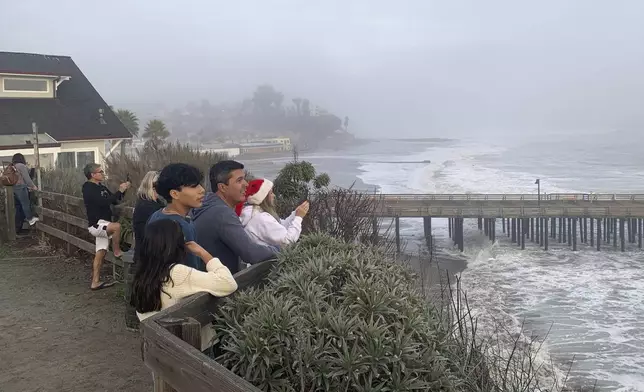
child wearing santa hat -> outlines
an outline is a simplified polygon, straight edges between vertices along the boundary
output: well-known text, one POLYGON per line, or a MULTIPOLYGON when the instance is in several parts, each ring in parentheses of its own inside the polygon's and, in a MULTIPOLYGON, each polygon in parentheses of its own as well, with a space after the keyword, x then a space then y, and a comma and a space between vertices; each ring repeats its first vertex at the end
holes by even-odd
POLYGON ((302 228, 302 220, 309 210, 309 202, 305 201, 293 211, 290 216, 283 220, 277 215, 274 204, 275 196, 272 189, 274 184, 269 180, 265 179, 256 179, 249 182, 246 192, 246 202, 237 205, 236 210, 246 231, 253 240, 259 243, 276 246, 280 246, 296 242, 300 236, 302 228))

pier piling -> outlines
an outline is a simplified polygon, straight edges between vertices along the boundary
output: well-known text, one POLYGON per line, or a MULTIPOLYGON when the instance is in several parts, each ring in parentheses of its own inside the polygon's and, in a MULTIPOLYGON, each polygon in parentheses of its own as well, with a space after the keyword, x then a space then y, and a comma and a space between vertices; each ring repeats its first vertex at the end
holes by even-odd
POLYGON ((596 242, 597 247, 597 251, 600 251, 601 249, 602 228, 602 219, 600 218, 598 219, 597 220, 597 238, 596 242))
POLYGON ((613 243, 613 248, 616 249, 617 249, 617 220, 618 219, 614 218, 612 220, 612 227, 613 243))
POLYGON ((424 233, 427 247, 431 250, 433 248, 432 237, 432 218, 428 216, 423 218, 424 228, 424 233))
POLYGON ((512 218, 511 221, 511 239, 512 243, 516 242, 516 219, 512 218))
POLYGON ((621 252, 624 252, 625 250, 625 220, 624 218, 620 218, 619 220, 620 230, 620 238, 621 252))
POLYGON ((548 243, 549 239, 548 232, 548 222, 549 218, 545 217, 547 218, 544 218, 544 237, 543 235, 544 250, 548 251, 548 243))
POLYGON ((395 228, 396 244, 396 248, 398 253, 400 253, 401 249, 400 232, 400 218, 401 217, 397 216, 395 218, 395 228))
POLYGON ((572 219, 571 224, 572 231, 571 235, 573 251, 577 251, 577 218, 570 218, 572 219))

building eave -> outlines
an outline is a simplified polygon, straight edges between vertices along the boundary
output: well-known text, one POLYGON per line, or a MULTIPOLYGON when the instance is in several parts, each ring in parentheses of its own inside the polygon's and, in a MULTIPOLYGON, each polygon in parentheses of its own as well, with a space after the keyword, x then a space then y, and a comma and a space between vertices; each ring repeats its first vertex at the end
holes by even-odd
MULTIPOLYGON (((18 145, 4 145, 0 146, 0 150, 13 150, 32 149, 33 151, 34 145, 25 144, 22 144, 18 145)), ((50 148, 61 147, 61 143, 46 143, 42 144, 39 144, 39 148, 50 148)))

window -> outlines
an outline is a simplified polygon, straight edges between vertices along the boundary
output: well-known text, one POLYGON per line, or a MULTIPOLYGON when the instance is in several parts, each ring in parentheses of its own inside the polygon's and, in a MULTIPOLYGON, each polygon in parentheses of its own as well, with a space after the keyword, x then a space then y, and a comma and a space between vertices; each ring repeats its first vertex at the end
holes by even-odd
POLYGON ((84 168, 86 164, 95 162, 95 158, 94 151, 88 151, 86 152, 78 152, 77 155, 77 160, 76 167, 79 168, 84 168))
POLYGON ((4 91, 7 92, 13 91, 20 92, 49 92, 49 81, 42 79, 15 78, 4 78, 4 91))
POLYGON ((62 169, 69 168, 74 168, 76 167, 75 162, 75 153, 73 152, 64 152, 62 153, 58 153, 57 162, 57 167, 62 169))
POLYGON ((82 168, 88 163, 95 163, 95 151, 81 151, 79 152, 66 152, 58 153, 57 158, 56 166, 61 169, 70 168, 82 168))

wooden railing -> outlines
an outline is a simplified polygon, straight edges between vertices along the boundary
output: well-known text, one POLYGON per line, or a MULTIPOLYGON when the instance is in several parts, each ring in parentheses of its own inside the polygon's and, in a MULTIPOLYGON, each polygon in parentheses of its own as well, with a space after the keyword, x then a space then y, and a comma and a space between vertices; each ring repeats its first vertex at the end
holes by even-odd
MULTIPOLYGON (((230 392, 261 392, 259 389, 229 370, 201 351, 201 328, 212 326, 213 316, 223 300, 206 293, 198 293, 146 319, 141 323, 143 340, 143 356, 145 364, 154 372, 154 392, 209 392, 213 391, 230 392)), ((259 285, 266 277, 272 267, 273 261, 265 261, 245 269, 234 275, 239 290, 259 285)))
MULTIPOLYGON (((42 203, 43 207, 36 207, 35 210, 41 218, 41 221, 36 224, 37 229, 51 236, 59 239, 91 254, 95 254, 95 244, 78 237, 70 234, 70 226, 87 231, 89 226, 87 220, 83 217, 86 216, 84 203, 82 198, 58 193, 42 191, 36 191, 37 196, 42 199, 42 203), (66 230, 57 228, 50 224, 51 221, 65 223, 66 230), (62 205, 61 209, 55 209, 55 204, 62 205), (50 209, 46 206, 50 202, 50 209)), ((133 213, 133 208, 120 206, 115 206, 116 210, 124 216, 131 218, 133 213)), ((124 265, 123 259, 115 258, 111 252, 106 255, 106 260, 115 265, 123 267, 124 265)), ((130 238, 125 242, 132 243, 134 239, 130 238)))
MULTIPOLYGON (((593 194, 571 193, 552 193, 539 195, 533 194, 374 194, 381 200, 380 207, 375 214, 381 217, 420 217, 424 216, 439 217, 564 217, 568 216, 604 218, 623 217, 644 217, 644 194, 617 194, 605 193, 593 194), (469 201, 477 202, 477 206, 466 206, 469 201), (537 205, 540 200, 543 204, 537 205)), ((87 226, 82 198, 58 193, 38 191, 37 195, 46 205, 35 209, 43 219, 36 227, 47 234, 93 254, 94 246, 89 242, 69 234, 70 230, 62 230, 47 223, 51 220, 64 223, 66 228, 74 227, 86 230, 87 226), (62 206, 58 209, 47 207, 48 202, 62 206)), ((13 221, 14 203, 13 196, 6 199, 7 213, 7 238, 15 238, 13 221)), ((129 207, 117 207, 121 215, 131 218, 134 210, 129 207)), ((119 264, 111 255, 107 260, 119 264)), ((11 192, 11 186, 6 189, 11 192)))
MULTIPOLYGON (((58 193, 42 191, 35 191, 39 202, 33 208, 41 220, 35 225, 36 229, 52 237, 62 241, 67 245, 68 253, 71 253, 71 246, 87 252, 91 254, 95 254, 95 245, 87 230, 89 225, 86 219, 85 207, 82 198, 58 193)), ((15 223, 15 207, 13 192, 13 187, 4 187, 5 193, 5 215, 2 223, 5 228, 5 237, 10 241, 16 240, 15 223)), ((106 254, 106 260, 116 266, 126 267, 127 257, 119 259, 114 257, 112 253, 106 254)), ((118 213, 131 219, 133 211, 131 207, 117 207, 118 213)), ((126 242, 130 243, 134 240, 130 238, 126 242)), ((114 271, 116 276, 122 275, 114 271)))

